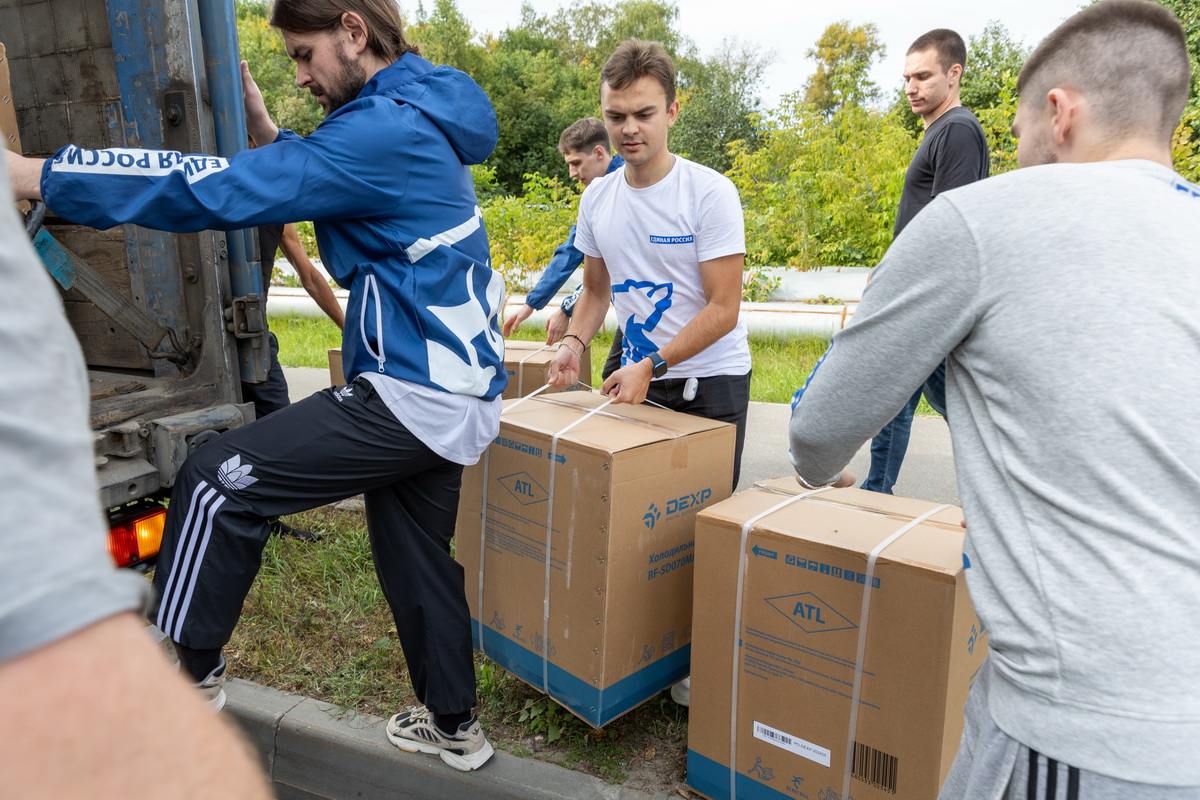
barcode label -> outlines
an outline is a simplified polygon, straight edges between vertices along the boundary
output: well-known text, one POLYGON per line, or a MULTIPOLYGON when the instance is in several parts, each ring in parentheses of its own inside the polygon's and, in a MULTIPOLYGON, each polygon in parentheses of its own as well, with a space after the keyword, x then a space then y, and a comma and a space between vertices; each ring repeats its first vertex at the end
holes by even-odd
POLYGON ((830 767, 831 761, 831 753, 828 749, 778 730, 756 721, 752 724, 754 737, 801 756, 825 767, 830 767))
POLYGON ((852 772, 853 777, 891 794, 895 794, 897 785, 898 758, 857 742, 855 744, 852 772))

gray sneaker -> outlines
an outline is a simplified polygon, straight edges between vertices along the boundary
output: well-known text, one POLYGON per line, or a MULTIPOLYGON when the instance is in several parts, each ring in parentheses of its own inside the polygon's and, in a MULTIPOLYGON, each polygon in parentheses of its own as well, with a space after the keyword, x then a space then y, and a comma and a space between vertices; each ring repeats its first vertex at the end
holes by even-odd
POLYGON ((494 749, 484 736, 477 716, 459 726, 455 736, 448 736, 436 727, 431 713, 424 706, 392 716, 387 725, 387 737, 394 745, 408 752, 419 752, 439 755, 444 762, 455 769, 466 772, 479 768, 493 755, 494 749))

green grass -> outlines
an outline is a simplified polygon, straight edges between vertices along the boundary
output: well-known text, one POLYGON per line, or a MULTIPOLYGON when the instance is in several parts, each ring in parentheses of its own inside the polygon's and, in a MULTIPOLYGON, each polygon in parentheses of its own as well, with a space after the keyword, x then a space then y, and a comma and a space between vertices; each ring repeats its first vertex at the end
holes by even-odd
MULTIPOLYGON (((265 548, 261 571, 246 600, 240 622, 225 650, 231 675, 334 704, 350 712, 385 717, 416 704, 392 619, 374 573, 362 511, 323 507, 287 518, 290 523, 320 535, 315 543, 272 537, 265 548)), ((627 781, 634 769, 668 789, 684 781, 687 712, 662 694, 599 731, 591 728, 539 692, 480 655, 475 654, 479 712, 492 743, 514 754, 551 761, 619 783, 627 781)))
MULTIPOLYGON (((829 338, 817 335, 805 335, 785 339, 750 337, 750 344, 753 372, 751 383, 751 401, 789 403, 796 389, 802 385, 816 362, 829 346, 829 338)), ((280 362, 287 366, 328 368, 328 350, 340 346, 340 332, 324 317, 304 317, 290 313, 269 316, 269 326, 280 341, 280 362)), ((612 333, 601 332, 591 341, 592 385, 598 387, 602 384, 600 375, 612 341, 612 333)), ((545 334, 539 326, 523 325, 510 338, 529 341, 543 341, 545 334)), ((917 412, 919 416, 935 414, 923 398, 917 412)))

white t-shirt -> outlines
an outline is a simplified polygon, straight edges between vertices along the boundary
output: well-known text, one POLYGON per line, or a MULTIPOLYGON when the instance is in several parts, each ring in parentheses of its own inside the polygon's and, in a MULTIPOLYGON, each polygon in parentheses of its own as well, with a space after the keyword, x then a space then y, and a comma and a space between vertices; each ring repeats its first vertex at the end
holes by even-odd
POLYGON ((498 396, 490 400, 473 396, 456 394, 377 373, 364 372, 359 375, 370 381, 389 409, 408 430, 435 453, 449 461, 467 466, 477 463, 482 453, 499 433, 499 421, 503 399, 498 396))
MULTIPOLYGON (((625 166, 591 183, 581 198, 575 244, 584 254, 603 259, 609 271, 613 303, 624 338, 622 364, 634 363, 669 343, 706 305, 699 263, 746 251, 743 215, 738 193, 731 181, 718 172, 676 155, 672 169, 663 179, 646 188, 633 188, 625 181, 625 166)), ((743 375, 751 369, 746 326, 740 319, 734 329, 700 353, 669 368, 667 378, 743 375)))

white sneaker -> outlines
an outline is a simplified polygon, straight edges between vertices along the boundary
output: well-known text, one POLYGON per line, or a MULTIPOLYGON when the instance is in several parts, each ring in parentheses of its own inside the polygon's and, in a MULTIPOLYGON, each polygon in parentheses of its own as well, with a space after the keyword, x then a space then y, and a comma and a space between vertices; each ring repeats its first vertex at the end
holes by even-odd
POLYGON ((444 762, 455 769, 466 772, 479 768, 493 755, 494 749, 484 736, 477 715, 460 725, 455 736, 448 736, 434 725, 432 714, 424 706, 392 716, 387 725, 387 737, 394 745, 408 752, 419 752, 439 755, 444 762))
POLYGON ((678 704, 684 707, 690 707, 690 675, 671 687, 670 693, 673 700, 678 704))
POLYGON ((194 685, 199 689, 206 699, 206 705, 215 712, 219 711, 225 706, 227 698, 223 688, 226 678, 226 662, 222 654, 218 666, 202 681, 194 685))
MULTIPOLYGON (((218 665, 202 682, 194 684, 204 696, 206 705, 214 711, 220 711, 226 704, 227 698, 223 688, 226 677, 226 663, 223 654, 218 665)), ((177 671, 182 669, 181 660, 176 649, 175 644, 168 635, 155 625, 150 624, 144 629, 157 646, 161 649, 173 668, 177 671)))
POLYGON ((167 634, 154 624, 148 624, 145 628, 146 633, 150 636, 155 645, 161 649, 171 666, 177 671, 181 668, 181 663, 174 643, 167 634))

